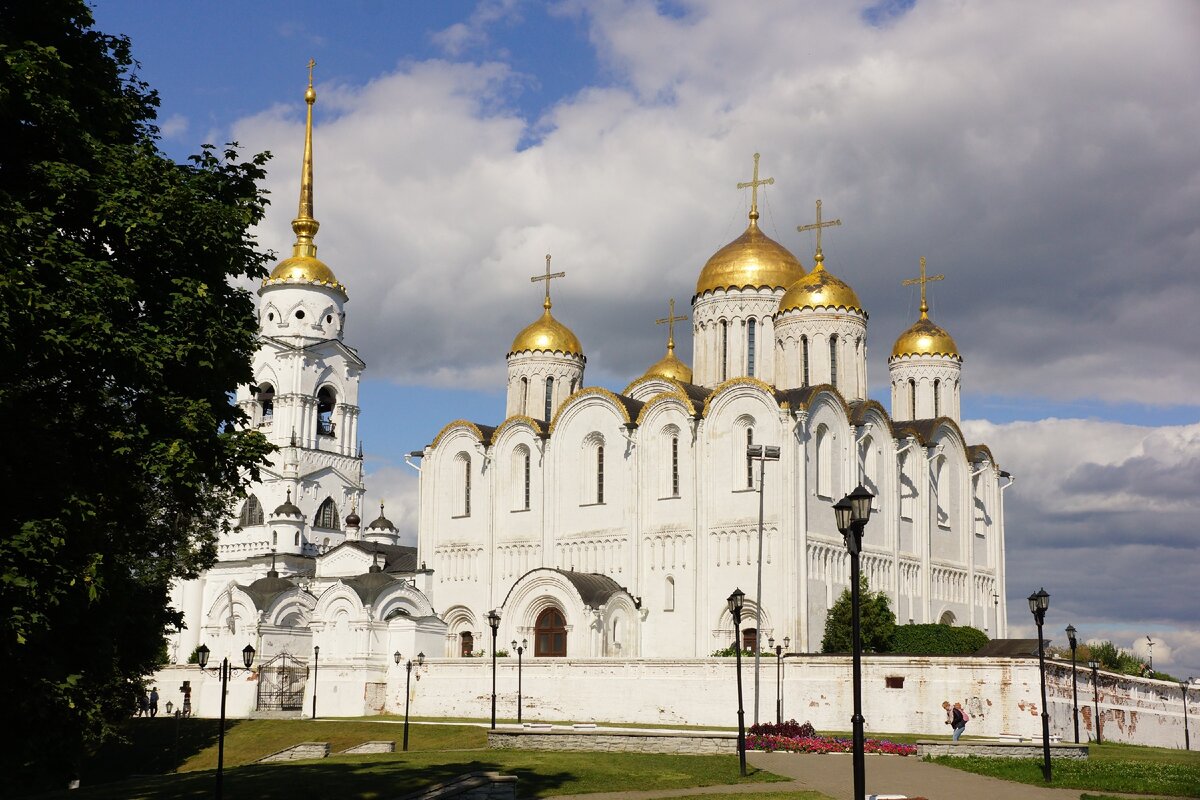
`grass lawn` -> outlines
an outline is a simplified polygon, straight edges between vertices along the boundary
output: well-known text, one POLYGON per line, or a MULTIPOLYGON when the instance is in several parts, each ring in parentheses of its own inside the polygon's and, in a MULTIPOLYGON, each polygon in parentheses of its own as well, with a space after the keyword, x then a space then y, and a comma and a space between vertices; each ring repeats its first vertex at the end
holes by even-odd
MULTIPOLYGON (((329 741, 335 751, 369 740, 400 739, 403 726, 354 721, 245 720, 231 723, 226 734, 224 795, 231 800, 298 800, 333 797, 366 800, 392 797, 472 771, 494 771, 518 776, 520 797, 531 798, 591 792, 654 789, 686 789, 691 787, 785 780, 773 774, 759 771, 739 780, 737 756, 695 756, 625 753, 582 753, 485 750, 486 730, 473 726, 411 725, 409 753, 333 757, 321 760, 262 765, 251 763, 259 757, 302 741, 329 741)), ((159 800, 212 797, 214 781, 216 724, 209 720, 183 720, 180 729, 180 756, 173 757, 175 719, 131 720, 129 744, 100 754, 85 770, 82 789, 49 796, 86 800, 159 800), (143 774, 103 784, 127 772, 131 764, 143 774), (156 765, 165 773, 177 763, 179 774, 149 774, 156 765)))
MULTIPOLYGON (((1200 752, 1116 744, 1091 744, 1087 761, 1055 760, 1052 765, 1052 787, 1084 789, 1105 792, 1125 792, 1177 797, 1200 797, 1200 752)), ((1042 786, 1041 759, 997 759, 973 757, 937 757, 935 763, 1006 780, 1042 786)))

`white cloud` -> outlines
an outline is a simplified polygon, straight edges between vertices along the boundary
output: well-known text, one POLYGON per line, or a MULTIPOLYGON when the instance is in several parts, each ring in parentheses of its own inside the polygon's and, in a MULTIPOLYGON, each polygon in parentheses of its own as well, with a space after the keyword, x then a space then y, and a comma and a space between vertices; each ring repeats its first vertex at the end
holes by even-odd
POLYGON ((189 121, 186 116, 178 114, 174 114, 163 120, 159 121, 158 125, 161 136, 165 139, 182 139, 189 129, 189 121))

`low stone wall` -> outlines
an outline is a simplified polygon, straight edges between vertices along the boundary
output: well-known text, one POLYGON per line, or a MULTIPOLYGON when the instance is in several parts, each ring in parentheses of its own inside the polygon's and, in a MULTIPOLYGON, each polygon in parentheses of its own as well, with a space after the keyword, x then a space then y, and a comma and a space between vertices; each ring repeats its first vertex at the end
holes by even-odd
POLYGON ((259 763, 315 759, 322 759, 330 756, 331 746, 329 742, 303 742, 259 759, 259 763))
MULTIPOLYGON (((1041 759, 1044 755, 1041 741, 1012 742, 1008 741, 961 741, 957 742, 917 740, 917 757, 951 756, 956 757, 975 756, 989 758, 1032 758, 1041 759)), ((1050 743, 1051 761, 1060 759, 1083 760, 1088 759, 1088 745, 1071 743, 1050 743)))
POLYGON ((461 798, 465 800, 515 800, 516 794, 517 776, 501 775, 496 772, 475 772, 463 775, 450 781, 434 785, 422 790, 402 796, 399 800, 440 800, 446 798, 461 798))
POLYGON ((713 732, 665 732, 566 729, 560 730, 521 729, 488 731, 488 746, 493 749, 547 750, 562 751, 667 753, 682 754, 732 754, 737 752, 737 738, 735 733, 713 732))
POLYGON ((341 752, 340 755, 360 754, 395 753, 395 740, 373 740, 349 748, 341 752))

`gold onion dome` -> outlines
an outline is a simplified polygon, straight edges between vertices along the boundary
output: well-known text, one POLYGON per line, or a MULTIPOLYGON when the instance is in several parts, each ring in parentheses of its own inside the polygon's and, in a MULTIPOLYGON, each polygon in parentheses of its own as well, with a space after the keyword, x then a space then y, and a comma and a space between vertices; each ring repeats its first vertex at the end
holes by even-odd
POLYGON ((692 383, 693 371, 674 355, 674 346, 670 346, 666 356, 650 367, 645 374, 645 378, 657 377, 669 379, 685 383, 692 383))
POLYGON ((578 339, 572 331, 553 317, 550 310, 551 306, 548 296, 544 304, 544 313, 539 319, 525 328, 515 337, 509 355, 524 352, 560 352, 564 354, 583 356, 583 349, 578 339))
POLYGON ((787 288, 805 275, 805 270, 797 258, 785 248, 764 234, 757 224, 758 212, 754 209, 750 215, 750 223, 743 234, 716 252, 707 262, 701 272, 696 287, 697 297, 709 291, 750 288, 787 288))
POLYGON ((893 348, 892 357, 898 358, 908 356, 945 356, 955 358, 961 358, 955 342, 947 332, 928 318, 927 309, 923 309, 919 320, 899 336, 893 348))
POLYGON ((278 264, 263 282, 264 287, 280 284, 305 284, 326 286, 344 295, 347 288, 338 281, 333 271, 323 262, 316 257, 317 249, 314 238, 320 226, 313 214, 313 194, 312 117, 316 94, 312 84, 312 68, 316 62, 309 61, 309 83, 305 95, 307 107, 306 130, 302 166, 302 173, 298 213, 291 225, 296 237, 291 256, 278 264))
POLYGON ((825 269, 823 253, 818 249, 814 257, 815 265, 811 273, 802 277, 790 286, 781 300, 779 308, 779 312, 809 308, 841 309, 865 313, 855 292, 849 285, 825 269))

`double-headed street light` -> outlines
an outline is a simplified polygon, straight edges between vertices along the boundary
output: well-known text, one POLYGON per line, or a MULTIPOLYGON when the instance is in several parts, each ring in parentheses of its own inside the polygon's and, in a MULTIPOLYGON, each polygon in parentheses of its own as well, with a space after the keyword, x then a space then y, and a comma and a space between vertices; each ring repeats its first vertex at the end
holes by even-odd
POLYGON ((317 720, 317 678, 320 646, 314 646, 313 652, 314 656, 313 663, 313 680, 312 703, 312 710, 311 719, 317 720))
POLYGON ((1094 715, 1096 731, 1096 740, 1097 744, 1102 744, 1102 739, 1101 720, 1098 705, 1098 674, 1099 662, 1095 660, 1088 661, 1092 674, 1092 678, 1094 698, 1094 715))
POLYGON ((1046 680, 1043 635, 1043 626, 1046 612, 1049 605, 1049 594, 1042 588, 1037 592, 1030 595, 1028 599, 1030 609, 1035 619, 1038 633, 1038 649, 1040 676, 1042 729, 1043 737, 1043 774, 1045 783, 1051 782, 1051 765, 1049 743, 1049 713, 1047 705, 1046 680))
MULTIPOLYGON (((407 752, 409 743, 409 717, 410 687, 411 675, 414 663, 410 658, 406 663, 406 681, 405 704, 405 713, 403 735, 403 750, 407 752)), ((422 652, 417 655, 417 667, 423 666, 426 655, 422 652)), ((397 650, 393 655, 394 661, 398 666, 402 658, 401 653, 397 650)))
POLYGON ((1077 688, 1076 657, 1077 642, 1076 629, 1070 624, 1066 627, 1072 658, 1073 711, 1073 715, 1075 742, 1078 744, 1080 740, 1077 688))
POLYGON ((740 626, 745 595, 738 587, 727 599, 727 604, 733 620, 735 628, 734 648, 736 657, 736 673, 738 704, 737 716, 738 720, 738 734, 737 745, 739 756, 740 773, 743 777, 747 774, 746 767, 746 749, 741 664, 740 626))
POLYGON ((779 726, 782 722, 782 681, 783 653, 790 645, 790 637, 784 637, 782 645, 776 645, 774 638, 769 638, 768 644, 776 653, 777 674, 776 721, 779 726))
POLYGON ((779 461, 781 449, 777 446, 751 445, 747 448, 747 457, 752 461, 758 460, 760 466, 759 485, 758 490, 760 495, 757 558, 757 582, 755 600, 755 619, 756 629, 755 634, 754 689, 754 725, 759 723, 760 673, 761 650, 759 639, 762 629, 761 615, 763 606, 762 589, 763 536, 765 501, 765 465, 767 461, 779 461))
POLYGON ((523 653, 527 647, 527 640, 523 639, 520 644, 514 639, 511 644, 518 656, 518 694, 517 701, 518 711, 517 720, 518 724, 522 724, 522 661, 523 653))
POLYGON ((852 626, 853 711, 852 722, 854 789, 854 800, 865 800, 865 743, 864 720, 862 713, 861 638, 860 599, 860 555, 864 529, 870 518, 874 495, 860 484, 856 489, 833 506, 837 527, 842 534, 850 557, 851 574, 852 626))
POLYGON ((500 623, 500 613, 495 609, 488 612, 486 618, 492 632, 492 683, 491 706, 491 729, 495 731, 496 727, 496 655, 498 628, 500 623))
POLYGON ((250 672, 256 652, 253 646, 248 644, 242 651, 244 669, 231 666, 228 657, 223 658, 220 666, 211 669, 207 667, 210 654, 209 648, 202 643, 197 650, 198 664, 200 669, 206 673, 219 675, 221 682, 221 691, 218 746, 218 761, 216 777, 215 796, 216 800, 222 800, 223 794, 223 753, 226 707, 227 684, 232 672, 250 672))

